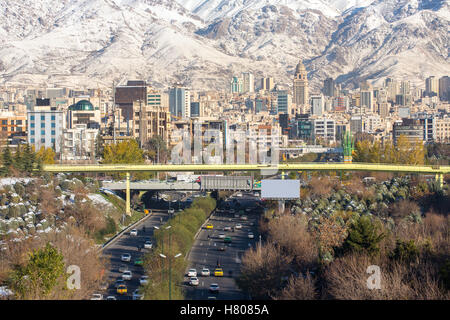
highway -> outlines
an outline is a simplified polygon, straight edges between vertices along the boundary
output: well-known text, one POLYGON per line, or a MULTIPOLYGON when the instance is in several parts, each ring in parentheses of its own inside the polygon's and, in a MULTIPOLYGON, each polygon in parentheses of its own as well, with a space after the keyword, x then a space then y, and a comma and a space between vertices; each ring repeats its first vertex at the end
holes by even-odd
MULTIPOLYGON (((134 265, 135 259, 139 257, 143 258, 144 254, 150 250, 142 248, 146 238, 151 238, 153 243, 153 238, 154 226, 158 227, 163 224, 168 220, 169 216, 167 212, 168 202, 162 201, 152 201, 147 208, 152 210, 152 215, 134 227, 138 232, 137 236, 132 236, 129 231, 125 232, 103 250, 103 256, 109 260, 109 267, 107 271, 106 270, 108 286, 107 290, 100 290, 97 292, 103 294, 104 300, 108 296, 115 296, 117 300, 127 300, 132 299, 133 293, 139 286, 139 279, 144 273, 143 267, 134 265), (122 278, 122 272, 118 271, 120 266, 126 266, 132 273, 132 279, 123 282, 127 287, 127 295, 119 295, 116 290, 115 285, 116 280, 122 278), (129 252, 132 261, 128 262, 121 261, 121 255, 129 252), (145 226, 145 233, 143 230, 145 226)), ((181 194, 170 193, 180 200, 184 200, 186 197, 182 198, 181 194)))
POLYGON ((188 277, 186 275, 183 285, 186 291, 186 299, 191 300, 204 300, 214 297, 218 300, 244 300, 248 298, 240 291, 235 283, 234 278, 240 274, 240 268, 241 258, 244 252, 251 246, 255 246, 259 239, 259 235, 257 231, 257 225, 260 215, 254 212, 245 212, 245 208, 255 207, 259 199, 251 193, 246 193, 242 192, 243 197, 232 197, 226 200, 226 204, 230 205, 230 209, 221 210, 212 214, 208 222, 214 225, 212 230, 203 228, 199 233, 188 257, 188 268, 195 268, 198 274, 199 286, 190 286, 188 277), (224 277, 215 277, 213 273, 218 263, 223 269, 224 273, 224 277), (209 287, 212 283, 217 283, 220 289, 218 294, 209 293, 209 287), (231 209, 235 209, 237 215, 240 210, 244 210, 244 214, 249 219, 247 220, 235 217, 235 213, 230 212, 231 209), (219 238, 219 234, 223 234, 232 238, 232 244, 224 244, 224 240, 219 238), (201 270, 205 267, 211 271, 211 276, 207 277, 201 277, 201 270), (242 229, 235 229, 235 231, 224 231, 225 226, 234 227, 238 224, 242 224, 242 229), (249 240, 248 236, 248 232, 253 232, 254 238, 249 240), (226 251, 219 251, 219 247, 226 247, 226 251), (232 199, 236 199, 235 203, 232 199))

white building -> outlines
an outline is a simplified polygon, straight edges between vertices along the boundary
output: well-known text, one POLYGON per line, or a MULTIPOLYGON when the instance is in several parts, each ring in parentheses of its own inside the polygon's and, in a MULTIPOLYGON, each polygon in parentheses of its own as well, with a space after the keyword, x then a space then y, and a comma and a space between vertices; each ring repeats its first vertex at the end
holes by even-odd
POLYGON ((27 112, 28 130, 28 143, 34 146, 35 150, 39 150, 42 146, 46 148, 53 148, 57 153, 60 152, 61 139, 64 126, 64 116, 63 111, 49 110, 35 111, 31 111, 27 112))
POLYGON ((63 160, 85 160, 95 156, 95 143, 98 133, 98 129, 87 129, 87 124, 76 124, 73 128, 69 129, 64 129, 62 137, 63 137, 63 152, 62 156, 63 160))
POLYGON ((254 75, 251 73, 246 72, 248 73, 242 73, 243 85, 243 92, 246 93, 254 93, 255 91, 254 75))
POLYGON ((336 139, 336 123, 334 119, 322 118, 320 119, 315 119, 313 124, 314 130, 314 137, 317 138, 321 138, 328 141, 334 142, 336 139))

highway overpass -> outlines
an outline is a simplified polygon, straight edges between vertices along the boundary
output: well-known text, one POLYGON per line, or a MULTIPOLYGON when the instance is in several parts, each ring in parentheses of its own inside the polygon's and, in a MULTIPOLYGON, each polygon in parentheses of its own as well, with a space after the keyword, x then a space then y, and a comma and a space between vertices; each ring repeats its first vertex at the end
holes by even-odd
POLYGON ((95 165, 43 165, 43 171, 59 173, 64 172, 76 172, 83 173, 90 172, 117 173, 119 172, 126 173, 126 213, 130 215, 130 172, 224 172, 228 171, 232 172, 241 171, 249 172, 254 171, 258 171, 265 175, 272 174, 277 171, 285 172, 286 171, 356 171, 379 172, 418 173, 419 174, 434 174, 442 189, 443 185, 444 174, 450 174, 450 166, 412 165, 383 164, 361 163, 332 163, 296 163, 264 164, 206 164, 156 165, 113 164, 95 165))

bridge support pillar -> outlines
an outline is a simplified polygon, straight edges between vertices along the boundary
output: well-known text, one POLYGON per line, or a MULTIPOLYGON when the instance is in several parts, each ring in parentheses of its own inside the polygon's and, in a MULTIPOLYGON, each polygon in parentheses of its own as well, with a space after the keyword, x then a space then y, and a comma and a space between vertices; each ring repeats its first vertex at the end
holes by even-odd
POLYGON ((131 203, 130 198, 130 174, 128 171, 126 174, 126 214, 130 216, 131 216, 131 212, 130 203, 131 203))
POLYGON ((434 177, 436 177, 436 181, 438 182, 441 189, 443 189, 444 185, 443 187, 444 174, 443 173, 439 173, 434 177))

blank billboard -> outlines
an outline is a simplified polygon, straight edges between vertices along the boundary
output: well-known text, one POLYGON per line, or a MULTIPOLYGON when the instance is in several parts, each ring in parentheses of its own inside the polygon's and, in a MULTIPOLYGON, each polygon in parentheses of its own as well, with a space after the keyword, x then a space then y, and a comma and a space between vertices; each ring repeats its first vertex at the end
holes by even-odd
POLYGON ((261 180, 261 198, 266 199, 296 199, 300 198, 300 180, 291 180, 271 179, 261 180))

